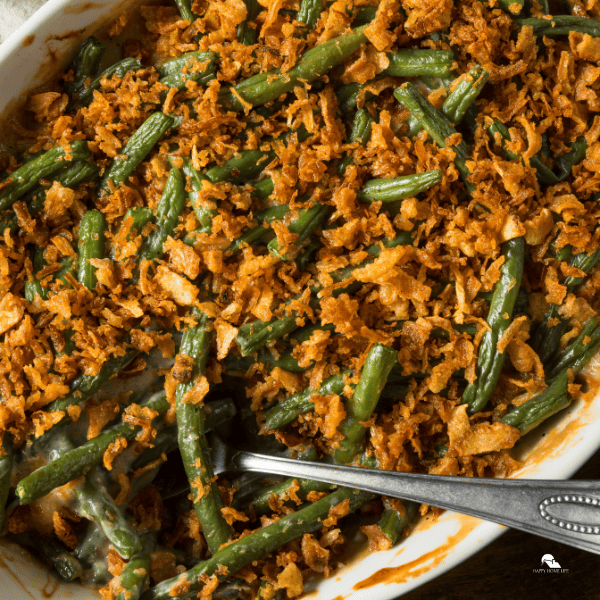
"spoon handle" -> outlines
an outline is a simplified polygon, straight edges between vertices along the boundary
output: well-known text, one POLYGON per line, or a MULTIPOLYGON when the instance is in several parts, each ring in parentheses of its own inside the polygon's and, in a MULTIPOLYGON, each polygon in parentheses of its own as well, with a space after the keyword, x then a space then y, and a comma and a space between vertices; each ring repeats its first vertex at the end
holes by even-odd
POLYGON ((237 452, 230 458, 236 470, 269 473, 305 479, 311 479, 367 491, 387 496, 411 500, 473 516, 544 537, 595 553, 600 555, 600 481, 574 481, 511 479, 486 479, 452 476, 435 476, 314 463, 245 452, 237 452))

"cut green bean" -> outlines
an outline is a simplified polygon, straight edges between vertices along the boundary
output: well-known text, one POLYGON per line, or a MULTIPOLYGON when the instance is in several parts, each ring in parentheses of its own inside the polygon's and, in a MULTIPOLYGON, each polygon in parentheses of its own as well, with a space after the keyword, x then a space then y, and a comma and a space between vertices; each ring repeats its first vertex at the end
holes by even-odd
POLYGON ((441 182, 443 178, 442 170, 436 169, 431 171, 401 177, 377 179, 371 180, 365 183, 357 194, 357 199, 362 202, 367 202, 380 201, 385 203, 395 201, 414 196, 424 191, 441 182))
MULTIPOLYGON (((302 245, 327 218, 331 211, 331 206, 315 203, 310 208, 301 210, 297 217, 290 222, 288 226, 288 231, 293 234, 299 237, 288 246, 297 248, 302 245)), ((292 259, 295 252, 281 252, 279 242, 277 238, 273 238, 267 245, 269 252, 274 256, 284 261, 292 259)))
POLYGON ((263 581, 257 593, 257 600, 284 600, 284 593, 282 589, 275 589, 275 587, 267 581, 263 581))
POLYGON ((309 30, 314 28, 323 10, 323 0, 302 0, 299 11, 296 16, 296 21, 305 24, 307 29, 309 30))
POLYGON ((497 5, 503 10, 512 16, 517 15, 521 13, 524 7, 524 0, 497 0, 497 5))
MULTIPOLYGON (((147 207, 134 207, 128 209, 124 217, 116 237, 120 239, 124 239, 128 242, 132 240, 138 235, 140 235, 144 227, 155 220, 154 213, 147 207)), ((111 250, 111 259, 116 260, 116 248, 114 244, 111 250)))
POLYGON ((82 566, 75 556, 53 535, 48 536, 36 535, 32 533, 27 533, 18 536, 17 539, 20 544, 28 548, 35 554, 51 567, 55 569, 58 574, 64 581, 69 582, 74 581, 82 576, 83 572, 82 566))
POLYGON ((196 325, 188 329, 183 335, 179 354, 191 357, 194 362, 193 373, 190 381, 178 384, 176 392, 176 408, 179 446, 184 465, 194 497, 194 507, 209 548, 214 555, 220 546, 230 540, 232 532, 221 513, 223 503, 214 477, 205 436, 205 415, 201 406, 186 402, 186 395, 194 386, 196 377, 204 374, 210 346, 210 334, 207 328, 208 322, 206 315, 195 309, 192 314, 197 321, 196 325))
POLYGON ((473 384, 469 384, 463 393, 462 402, 468 404, 471 414, 476 413, 484 409, 495 390, 506 356, 505 352, 498 352, 497 345, 510 324, 521 281, 523 275, 525 255, 525 243, 523 237, 518 237, 503 243, 502 251, 505 261, 501 268, 501 275, 494 288, 494 292, 487 319, 490 330, 486 331, 480 343, 476 371, 477 379, 473 384))
POLYGON ((460 123, 468 110, 483 89, 489 77, 489 73, 478 64, 469 71, 468 76, 461 78, 458 84, 453 91, 449 93, 442 106, 441 111, 450 121, 456 125, 460 123))
POLYGON ((27 162, 11 173, 8 184, 0 191, 0 211, 6 210, 29 191, 36 187, 41 179, 45 179, 57 172, 70 163, 81 160, 86 160, 92 157, 86 141, 74 140, 66 147, 58 146, 27 162))
POLYGON ((552 381, 568 370, 572 370, 576 373, 590 360, 600 346, 600 324, 596 318, 592 318, 587 321, 579 335, 561 352, 557 355, 547 368, 546 379, 552 381))
POLYGON ((102 43, 96 38, 92 36, 83 41, 77 54, 70 68, 73 72, 73 81, 65 81, 64 87, 66 92, 70 97, 74 94, 78 94, 85 89, 85 81, 97 77, 99 70, 101 61, 106 49, 106 45, 102 43))
POLYGON ((88 475, 82 486, 74 490, 80 510, 99 525, 116 550, 122 558, 130 559, 143 549, 138 535, 132 527, 126 520, 120 510, 106 490, 94 485, 88 475))
POLYGON ((163 256, 164 252, 163 247, 168 237, 173 235, 179 221, 179 218, 185 207, 186 200, 185 189, 185 185, 181 170, 176 167, 172 167, 161 198, 158 204, 155 221, 158 227, 145 241, 142 246, 140 252, 140 260, 149 260, 153 261, 163 256))
POLYGON ((100 194, 107 194, 125 184, 136 168, 144 159, 168 129, 173 126, 173 119, 169 116, 157 111, 151 115, 129 139, 119 156, 115 158, 105 173, 100 183, 98 190, 100 194))
POLYGON ((331 508, 349 500, 348 508, 351 513, 373 499, 373 494, 346 489, 340 489, 319 501, 296 512, 282 517, 268 526, 253 532, 218 551, 212 558, 199 564, 181 575, 163 582, 142 593, 141 600, 171 600, 170 592, 177 585, 179 589, 185 589, 180 598, 194 598, 204 587, 205 576, 210 577, 215 574, 219 579, 231 576, 245 566, 304 534, 318 531, 322 526, 322 520, 327 517, 331 508))
MULTIPOLYGON (((64 397, 53 401, 47 408, 50 412, 63 411, 67 411, 69 406, 82 404, 86 401, 96 392, 114 375, 122 370, 134 360, 140 352, 134 349, 129 349, 122 355, 116 356, 111 358, 105 362, 97 375, 80 375, 71 382, 70 386, 70 392, 64 397)), ((64 415, 63 419, 68 419, 68 414, 64 415)), ((126 335, 125 342, 129 341, 126 335)))
POLYGON ((91 290, 95 289, 97 281, 95 273, 96 269, 90 262, 91 259, 100 259, 104 258, 105 252, 105 241, 106 221, 103 214, 97 210, 91 210, 86 213, 82 219, 79 230, 78 253, 78 280, 82 285, 91 290))
POLYGON ((528 26, 532 28, 534 36, 540 37, 544 36, 549 37, 568 36, 571 31, 586 34, 595 37, 600 37, 600 23, 594 19, 583 17, 567 15, 553 15, 551 19, 546 19, 533 17, 527 18, 515 19, 515 23, 520 27, 528 26))
POLYGON ((571 401, 568 394, 568 372, 565 371, 555 379, 547 389, 528 400, 504 416, 501 420, 502 423, 518 428, 523 436, 548 418, 568 406, 571 401))
POLYGON ((138 71, 144 67, 139 60, 135 58, 126 58, 116 63, 104 71, 90 83, 90 85, 81 91, 76 99, 72 101, 71 108, 79 108, 88 104, 93 98, 94 91, 99 91, 102 85, 102 80, 105 78, 110 80, 114 77, 121 79, 130 71, 138 71))
MULTIPOLYGON (((349 143, 362 145, 362 146, 366 145, 371 135, 371 131, 373 120, 365 109, 360 109, 355 114, 349 139, 349 143)), ((348 166, 353 163, 352 153, 348 152, 344 158, 340 162, 338 166, 338 174, 343 175, 348 166)))
MULTIPOLYGON (((541 361, 545 365, 556 357, 560 345, 560 341, 566 330, 568 322, 559 314, 560 307, 552 303, 541 324, 539 323, 534 333, 531 345, 536 351, 541 361)), ((590 254, 583 252, 569 258, 569 266, 577 268, 587 273, 600 263, 600 249, 590 254)), ((585 278, 568 276, 563 283, 569 293, 574 292, 583 282, 585 278)))
MULTIPOLYGON (((63 453, 60 457, 44 466, 39 468, 20 481, 16 489, 16 493, 20 500, 21 504, 28 504, 45 495, 57 487, 64 485, 82 475, 101 462, 106 451, 117 438, 123 438, 128 441, 132 441, 141 430, 142 426, 133 426, 128 423, 121 423, 112 427, 97 437, 69 451, 63 453)), ((146 407, 157 412, 159 417, 163 416, 171 406, 166 399, 166 392, 162 390, 141 403, 141 407, 146 407)))
MULTIPOLYGON (((411 114, 441 148, 446 148, 448 138, 456 139, 457 132, 445 115, 434 107, 417 89, 412 83, 406 83, 395 90, 394 96, 411 114)), ((457 144, 450 146, 455 153, 455 163, 469 191, 474 187, 467 181, 470 174, 465 162, 469 157, 469 152, 466 143, 461 139, 457 144)))
POLYGON ((311 400, 312 396, 317 394, 324 396, 333 394, 340 395, 343 393, 345 385, 344 378, 352 372, 350 371, 344 371, 326 379, 318 389, 314 390, 309 386, 299 393, 291 395, 269 410, 265 416, 265 423, 268 428, 273 430, 280 429, 293 421, 301 414, 305 414, 314 410, 314 404, 311 400))
POLYGON ((398 353, 390 347, 377 343, 370 349, 364 364, 359 381, 352 396, 345 403, 346 417, 338 428, 343 437, 334 455, 336 462, 343 464, 350 463, 360 451, 367 429, 362 423, 369 420, 376 406, 389 374, 393 367, 398 361, 398 353))
POLYGON ((258 40, 258 32, 256 28, 251 27, 250 23, 256 19, 256 18, 263 9, 263 7, 259 4, 257 0, 243 0, 247 10, 246 19, 238 25, 237 32, 237 38, 240 43, 248 46, 256 44, 258 40))
POLYGON ((210 233, 212 229, 212 221, 214 217, 218 215, 218 210, 204 207, 199 200, 203 187, 203 182, 207 180, 206 176, 197 171, 193 166, 189 158, 184 158, 181 169, 184 175, 189 182, 186 186, 188 190, 188 197, 201 226, 195 231, 203 233, 210 233))
POLYGON ((176 4, 183 20, 186 20, 192 23, 196 20, 196 17, 192 11, 192 0, 175 0, 175 4, 176 4))
POLYGON ((366 41, 362 26, 350 32, 316 46, 305 53, 297 64, 283 74, 279 69, 257 74, 237 84, 230 90, 225 90, 220 95, 221 102, 225 104, 227 108, 237 111, 243 111, 246 103, 255 106, 267 103, 292 90, 297 86, 312 82, 322 76, 356 52, 366 41))
POLYGON ((289 478, 280 483, 265 486, 259 481, 247 494, 234 496, 233 507, 242 510, 251 505, 254 512, 258 517, 270 513, 272 510, 269 504, 270 500, 274 495, 278 500, 289 499, 288 495, 291 488, 296 484, 299 489, 294 488, 294 492, 303 503, 311 492, 330 492, 333 486, 327 483, 309 480, 289 478))
POLYGON ((152 532, 145 535, 142 539, 142 550, 130 559, 123 569, 118 578, 118 590, 122 589, 114 600, 138 600, 143 592, 150 575, 151 561, 151 555, 156 545, 156 535, 152 532))
POLYGON ((259 149, 254 150, 245 150, 227 161, 222 165, 213 167, 207 171, 205 175, 207 179, 213 183, 217 183, 223 181, 230 181, 234 183, 242 183, 259 175, 265 168, 276 156, 274 151, 267 152, 259 149))
POLYGON ((216 77, 216 67, 215 63, 217 58, 214 53, 206 51, 196 51, 186 53, 165 62, 157 69, 161 77, 160 83, 171 88, 175 88, 179 90, 186 89, 186 81, 193 81, 201 85, 205 85, 210 81, 216 77))
MULTIPOLYGON (((239 328, 236 340, 242 356, 247 356, 257 351, 271 341, 285 336, 299 327, 296 313, 283 317, 274 317, 267 322, 257 320, 243 325, 239 328)), ((399 245, 412 244, 414 232, 403 232, 391 240, 386 240, 367 248, 367 252, 376 258, 383 247, 391 248, 399 245)), ((370 259, 359 265, 347 267, 330 274, 334 284, 340 283, 352 277, 353 271, 367 265, 373 259, 370 259)), ((360 282, 353 281, 346 286, 335 289, 332 295, 337 296, 343 293, 352 293, 360 288, 360 282)), ((318 305, 314 296, 323 288, 317 285, 311 288, 312 296, 309 302, 313 308, 318 305)))
POLYGON ((410 48, 404 48, 388 54, 389 66, 384 69, 381 74, 382 76, 403 77, 424 76, 437 77, 441 77, 447 74, 451 69, 454 58, 453 52, 442 50, 435 50, 410 48))
POLYGON ((238 254, 246 244, 250 246, 264 239, 267 235, 273 231, 268 225, 274 222, 283 220, 290 211, 288 205, 281 205, 270 207, 256 214, 255 219, 260 224, 250 229, 231 242, 225 253, 230 256, 238 254))
POLYGON ((377 525, 381 531, 390 541, 392 545, 395 545, 404 533, 411 525, 417 515, 419 504, 411 501, 400 501, 401 507, 399 510, 395 505, 388 503, 384 500, 384 506, 387 505, 377 525))

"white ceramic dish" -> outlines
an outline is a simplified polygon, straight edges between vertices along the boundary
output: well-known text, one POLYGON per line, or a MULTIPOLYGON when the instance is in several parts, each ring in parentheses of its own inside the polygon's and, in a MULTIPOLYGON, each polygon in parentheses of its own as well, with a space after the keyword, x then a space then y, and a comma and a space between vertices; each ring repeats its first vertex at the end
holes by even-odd
MULTIPOLYGON (((315 600, 392 600, 433 579, 471 556, 495 539, 504 531, 504 527, 451 513, 446 513, 434 522, 425 520, 403 544, 389 551, 369 554, 365 551, 357 552, 344 568, 328 580, 315 583, 304 597, 315 600)), ((142 4, 141 0, 104 0, 100 2, 81 0, 51 0, 0 46, 0 114, 7 116, 27 91, 45 82, 70 59, 81 40, 103 26, 122 10, 142 4)), ((588 404, 580 400, 520 443, 519 453, 525 464, 519 475, 536 478, 567 479, 600 447, 600 397, 588 404)), ((12 600, 40 600, 51 597, 55 600, 97 600, 97 594, 76 584, 62 584, 42 566, 33 561, 27 553, 0 540, 0 597, 12 600)), ((598 372, 600 362, 597 357, 587 369, 587 373, 598 372)))

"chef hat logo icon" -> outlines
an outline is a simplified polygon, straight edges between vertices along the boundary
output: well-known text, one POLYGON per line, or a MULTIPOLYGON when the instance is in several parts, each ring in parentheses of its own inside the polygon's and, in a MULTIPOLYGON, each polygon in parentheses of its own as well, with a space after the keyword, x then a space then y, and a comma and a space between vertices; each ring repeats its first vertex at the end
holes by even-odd
POLYGON ((560 569, 561 567, 560 565, 554 558, 551 554, 546 554, 542 557, 541 562, 542 567, 543 566, 545 565, 549 568, 554 569, 560 569))

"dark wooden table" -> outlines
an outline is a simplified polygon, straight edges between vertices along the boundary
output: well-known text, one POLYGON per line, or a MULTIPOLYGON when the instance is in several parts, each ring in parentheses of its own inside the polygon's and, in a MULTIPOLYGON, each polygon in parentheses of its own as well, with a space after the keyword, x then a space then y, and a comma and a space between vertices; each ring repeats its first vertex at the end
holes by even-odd
MULTIPOLYGON (((450 571, 405 596, 402 600, 556 600, 600 600, 600 556, 566 546, 562 544, 510 529, 498 539, 476 555, 450 571), (569 573, 553 574, 535 574, 532 570, 539 568, 542 556, 547 553, 552 555, 563 569, 569 569, 569 573)), ((577 473, 572 479, 600 479, 600 450, 577 473)))

